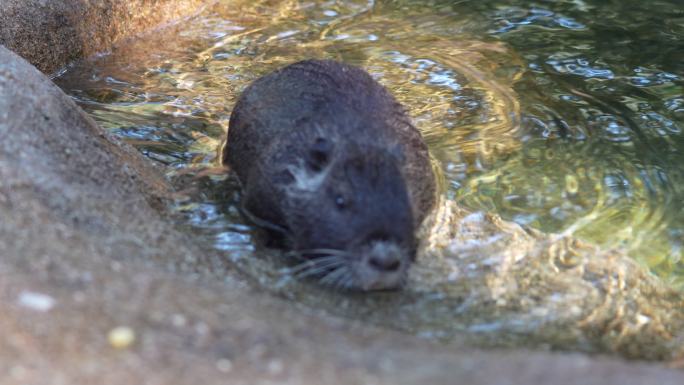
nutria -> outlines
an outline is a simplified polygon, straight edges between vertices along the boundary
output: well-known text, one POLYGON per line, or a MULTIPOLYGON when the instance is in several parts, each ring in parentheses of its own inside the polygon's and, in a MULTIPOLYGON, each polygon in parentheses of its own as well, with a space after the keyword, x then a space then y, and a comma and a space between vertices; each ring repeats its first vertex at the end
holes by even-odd
POLYGON ((255 81, 242 93, 231 115, 227 140, 222 159, 237 175, 242 185, 242 207, 247 216, 258 225, 282 236, 291 255, 302 258, 305 275, 316 275, 321 281, 338 287, 363 290, 392 289, 402 286, 416 252, 416 230, 434 203, 435 181, 426 145, 401 106, 388 91, 362 69, 329 60, 307 60, 284 67, 255 81))

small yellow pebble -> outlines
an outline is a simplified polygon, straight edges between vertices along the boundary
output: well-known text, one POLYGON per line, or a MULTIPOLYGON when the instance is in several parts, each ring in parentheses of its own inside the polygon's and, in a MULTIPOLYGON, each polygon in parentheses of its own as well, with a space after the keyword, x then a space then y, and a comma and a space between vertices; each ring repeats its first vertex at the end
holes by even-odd
POLYGON ((108 332, 108 340, 111 346, 117 349, 125 349, 131 346, 135 341, 136 336, 134 330, 128 327, 117 327, 108 332))

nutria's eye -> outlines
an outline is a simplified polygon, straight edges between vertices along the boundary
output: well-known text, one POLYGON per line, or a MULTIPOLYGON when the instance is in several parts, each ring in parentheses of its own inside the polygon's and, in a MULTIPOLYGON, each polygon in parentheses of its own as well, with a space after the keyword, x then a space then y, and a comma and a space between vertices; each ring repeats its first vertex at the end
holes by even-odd
POLYGON ((330 155, 332 148, 331 144, 324 138, 317 138, 315 142, 310 149, 308 158, 307 162, 310 168, 315 171, 320 171, 328 164, 330 159, 330 155))
POLYGON ((345 209, 347 206, 347 201, 341 196, 337 196, 335 199, 335 203, 338 209, 345 209))

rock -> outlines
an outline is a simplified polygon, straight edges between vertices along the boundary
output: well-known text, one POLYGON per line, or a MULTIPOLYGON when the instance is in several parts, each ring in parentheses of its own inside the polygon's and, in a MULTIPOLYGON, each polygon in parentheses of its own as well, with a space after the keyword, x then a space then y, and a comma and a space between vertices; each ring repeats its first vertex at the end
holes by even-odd
POLYGON ((71 0, 2 0, 0 4, 0 43, 22 56, 44 72, 50 73, 76 59, 87 57, 99 52, 110 50, 112 46, 123 39, 177 19, 196 13, 213 0, 71 0))
POLYGON ((624 357, 657 360, 671 360, 684 355, 684 296, 620 249, 602 249, 566 234, 545 233, 504 220, 496 214, 479 212, 471 213, 448 200, 439 210, 452 212, 441 216, 448 221, 439 222, 440 231, 432 232, 426 242, 433 244, 429 251, 428 263, 457 267, 461 271, 468 271, 457 280, 459 287, 466 287, 467 301, 474 304, 468 311, 485 329, 494 344, 517 334, 521 337, 516 345, 528 343, 548 344, 557 348, 581 351, 618 353, 624 357), (434 247, 445 243, 448 247, 434 247))
POLYGON ((253 289, 219 257, 197 246, 187 234, 180 234, 160 210, 171 193, 164 178, 136 152, 107 135, 47 78, 8 50, 0 47, 0 178, 0 315, 0 381, 4 384, 118 384, 125 383, 176 384, 192 383, 221 384, 311 383, 326 384, 370 383, 385 384, 476 384, 509 383, 542 384, 681 384, 684 374, 651 364, 569 354, 519 351, 482 351, 470 349, 455 341, 445 346, 418 338, 320 315, 253 289), (123 350, 112 348, 107 333, 122 325, 136 331, 135 343, 123 350), (26 292, 49 298, 50 306, 37 308, 23 305, 26 292))

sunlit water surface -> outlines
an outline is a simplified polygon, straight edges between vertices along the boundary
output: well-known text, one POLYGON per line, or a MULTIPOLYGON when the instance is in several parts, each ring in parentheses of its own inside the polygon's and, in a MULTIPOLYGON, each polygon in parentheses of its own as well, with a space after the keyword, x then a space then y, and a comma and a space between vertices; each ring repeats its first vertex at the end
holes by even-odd
MULTIPOLYGON (((519 317, 507 320, 468 311, 470 304, 449 287, 458 274, 419 260, 416 275, 402 294, 379 294, 372 298, 322 291, 293 279, 272 251, 260 250, 252 229, 238 213, 238 187, 235 179, 218 172, 217 151, 225 135, 232 106, 241 90, 251 81, 279 67, 304 58, 332 58, 361 66, 392 91, 410 112, 444 174, 444 196, 468 210, 498 213, 505 219, 548 233, 563 233, 606 248, 617 248, 644 264, 671 287, 684 288, 682 187, 684 158, 684 9, 675 1, 625 1, 569 0, 529 2, 525 1, 225 1, 192 21, 151 35, 110 53, 69 68, 56 79, 99 123, 165 167, 168 177, 181 189, 173 210, 182 214, 183 225, 223 252, 237 267, 265 287, 293 299, 358 318, 401 328, 421 335, 447 338, 457 332, 478 333, 503 329, 527 336, 525 340, 497 335, 495 344, 523 344, 537 325, 519 317), (381 316, 376 314, 380 302, 390 302, 381 316)), ((563 347, 566 336, 554 341, 547 336, 531 344, 547 343, 563 347)), ((593 350, 586 341, 566 344, 574 348, 593 350)))

